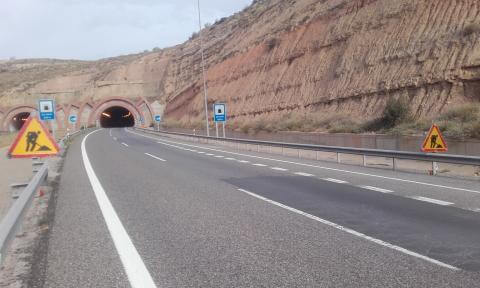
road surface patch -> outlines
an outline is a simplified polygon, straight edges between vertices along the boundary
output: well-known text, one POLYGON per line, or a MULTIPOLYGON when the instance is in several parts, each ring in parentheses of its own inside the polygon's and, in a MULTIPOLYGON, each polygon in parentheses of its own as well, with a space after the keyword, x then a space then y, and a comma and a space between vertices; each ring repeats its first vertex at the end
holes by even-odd
POLYGON ((251 196, 264 201, 268 203, 285 209, 295 213, 306 217, 331 227, 342 231, 363 239, 397 251, 406 254, 429 262, 451 270, 460 271, 461 269, 426 256, 409 250, 370 236, 354 230, 321 218, 307 213, 264 197, 243 189, 238 189, 238 190, 251 196))

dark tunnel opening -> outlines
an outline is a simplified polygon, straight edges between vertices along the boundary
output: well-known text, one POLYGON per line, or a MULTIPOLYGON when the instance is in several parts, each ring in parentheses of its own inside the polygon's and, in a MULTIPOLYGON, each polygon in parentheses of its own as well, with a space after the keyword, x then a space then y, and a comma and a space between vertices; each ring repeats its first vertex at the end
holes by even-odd
POLYGON ((23 112, 18 114, 17 114, 12 118, 11 123, 12 128, 16 131, 20 130, 23 126, 25 122, 26 122, 30 115, 30 113, 28 112, 23 112))
POLYGON ((100 121, 101 127, 106 128, 114 128, 133 127, 135 123, 134 115, 128 109, 121 107, 117 106, 113 106, 103 111, 100 117, 100 121))

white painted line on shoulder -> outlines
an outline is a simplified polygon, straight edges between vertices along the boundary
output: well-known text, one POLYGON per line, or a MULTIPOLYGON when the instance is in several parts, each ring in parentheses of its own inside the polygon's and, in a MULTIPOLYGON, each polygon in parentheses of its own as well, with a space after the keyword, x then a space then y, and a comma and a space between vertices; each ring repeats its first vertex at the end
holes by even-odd
POLYGON ((449 269, 459 271, 460 269, 456 267, 442 262, 434 259, 409 250, 392 244, 379 239, 375 238, 354 230, 329 221, 302 211, 280 203, 259 195, 243 189, 238 189, 238 190, 251 196, 264 201, 271 204, 285 209, 292 212, 303 216, 331 227, 350 234, 363 239, 377 244, 400 252, 429 262, 449 269))
POLYGON ((267 167, 268 165, 257 163, 252 165, 254 166, 263 167, 267 167))
POLYGON ((394 191, 386 189, 376 187, 372 186, 358 186, 365 189, 366 189, 375 191, 385 193, 393 193, 394 191))
POLYGON ((166 162, 166 160, 153 155, 148 153, 146 153, 144 154, 160 161, 165 162, 166 162))
POLYGON ((125 143, 122 142, 121 144, 126 147, 129 147, 129 145, 125 143))
POLYGON ((156 286, 151 276, 139 254, 115 211, 115 210, 94 171, 87 154, 85 142, 90 135, 101 130, 97 130, 88 134, 82 141, 81 148, 83 163, 101 211, 117 251, 119 255, 129 281, 132 287, 137 288, 155 288, 156 286))
POLYGON ((331 178, 323 178, 325 179, 321 179, 323 180, 336 183, 342 184, 346 184, 348 183, 347 181, 331 178))
POLYGON ((417 200, 431 203, 444 206, 449 206, 454 204, 455 203, 439 200, 430 198, 419 196, 411 197, 411 198, 417 200))
POLYGON ((285 172, 286 171, 288 171, 288 169, 277 167, 272 167, 271 169, 273 170, 285 172))
POLYGON ((312 177, 315 175, 311 174, 302 172, 298 172, 294 173, 295 175, 307 177, 312 177))
MULTIPOLYGON (((187 146, 213 151, 252 158, 278 162, 320 169, 351 174, 370 177, 389 180, 421 185, 433 187, 460 191, 473 193, 480 194, 480 191, 469 189, 448 186, 405 179, 378 175, 374 174, 359 172, 327 167, 296 162, 283 160, 257 156, 246 154, 234 152, 199 146, 176 142, 165 140, 161 140, 169 143, 173 143, 181 145, 187 146)), ((128 133, 134 134, 143 137, 158 140, 157 138, 151 137, 127 130, 128 133)), ((164 145, 170 145, 165 143, 161 142, 156 142, 164 145)))

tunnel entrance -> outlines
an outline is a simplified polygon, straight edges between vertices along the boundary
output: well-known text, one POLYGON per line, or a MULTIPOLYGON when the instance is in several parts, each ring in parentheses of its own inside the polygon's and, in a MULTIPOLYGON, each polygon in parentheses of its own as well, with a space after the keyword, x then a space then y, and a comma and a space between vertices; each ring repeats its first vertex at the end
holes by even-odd
POLYGON ((28 119, 30 115, 30 113, 28 112, 23 112, 18 114, 17 114, 12 118, 11 123, 11 129, 12 127, 14 131, 20 131, 24 124, 28 119))
POLYGON ((100 123, 101 127, 106 128, 115 128, 130 127, 134 127, 135 121, 133 114, 128 109, 118 106, 113 106, 103 111, 100 116, 100 123))

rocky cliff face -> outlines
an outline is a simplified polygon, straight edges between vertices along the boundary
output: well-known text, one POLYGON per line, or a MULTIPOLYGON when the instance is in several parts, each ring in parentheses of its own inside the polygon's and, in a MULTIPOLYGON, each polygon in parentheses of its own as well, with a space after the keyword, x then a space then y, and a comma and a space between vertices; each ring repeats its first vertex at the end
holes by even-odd
MULTIPOLYGON (((202 31, 206 53, 209 103, 220 101, 228 103, 229 117, 235 121, 250 121, 258 117, 274 121, 287 114, 331 116, 336 114, 349 115, 357 119, 365 120, 379 115, 389 97, 407 97, 416 118, 430 117, 452 105, 480 100, 480 3, 475 0, 258 0, 242 12, 221 20, 202 31)), ((112 97, 142 98, 166 104, 165 117, 193 125, 203 119, 203 94, 201 76, 200 37, 194 37, 185 44, 155 52, 101 60, 96 62, 59 61, 52 63, 27 63, 17 62, 0 63, 0 105, 17 105, 28 102, 45 94, 54 94, 63 104, 112 97)))

